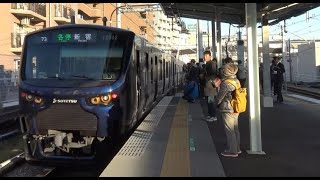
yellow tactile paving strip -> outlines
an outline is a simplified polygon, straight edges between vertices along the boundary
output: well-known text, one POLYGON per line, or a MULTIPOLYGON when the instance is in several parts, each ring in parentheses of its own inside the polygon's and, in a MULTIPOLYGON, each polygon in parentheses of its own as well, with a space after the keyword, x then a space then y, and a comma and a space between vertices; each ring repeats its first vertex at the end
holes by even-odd
POLYGON ((174 118, 172 122, 169 138, 164 158, 161 171, 160 177, 173 177, 171 176, 180 177, 190 177, 191 175, 190 167, 189 148, 189 144, 188 123, 187 119, 188 115, 188 103, 182 99, 180 99, 179 103, 178 103, 174 118))

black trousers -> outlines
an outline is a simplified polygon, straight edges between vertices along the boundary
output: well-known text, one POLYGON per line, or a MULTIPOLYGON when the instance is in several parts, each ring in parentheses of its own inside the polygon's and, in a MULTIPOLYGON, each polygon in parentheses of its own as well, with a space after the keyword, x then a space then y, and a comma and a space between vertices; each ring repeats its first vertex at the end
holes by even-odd
POLYGON ((245 88, 246 86, 246 79, 239 79, 240 85, 241 83, 241 88, 245 88))
POLYGON ((283 81, 281 80, 276 81, 274 83, 274 87, 275 93, 277 96, 277 101, 279 102, 283 102, 282 89, 283 81))

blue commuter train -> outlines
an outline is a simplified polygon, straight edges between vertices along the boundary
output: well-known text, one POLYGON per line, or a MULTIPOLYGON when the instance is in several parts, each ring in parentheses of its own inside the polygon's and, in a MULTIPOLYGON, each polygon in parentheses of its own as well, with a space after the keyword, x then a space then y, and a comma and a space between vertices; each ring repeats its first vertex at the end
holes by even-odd
POLYGON ((25 37, 22 54, 19 88, 19 99, 23 114, 29 114, 25 119, 20 122, 24 136, 25 157, 27 161, 50 161, 75 162, 72 160, 92 160, 97 158, 97 148, 100 144, 104 144, 128 134, 155 104, 164 96, 169 93, 174 93, 177 88, 181 87, 184 79, 183 62, 178 60, 174 57, 159 50, 146 40, 127 30, 103 26, 72 24, 43 29, 30 33, 25 37))

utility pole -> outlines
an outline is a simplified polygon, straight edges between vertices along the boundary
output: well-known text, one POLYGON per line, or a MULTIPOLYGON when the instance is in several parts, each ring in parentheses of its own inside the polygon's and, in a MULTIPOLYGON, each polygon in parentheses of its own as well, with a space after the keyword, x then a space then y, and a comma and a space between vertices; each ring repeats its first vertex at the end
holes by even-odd
POLYGON ((227 48, 228 43, 230 40, 230 30, 231 24, 229 24, 229 33, 228 38, 225 43, 225 47, 226 55, 227 59, 229 57, 228 52, 228 46, 227 48))
POLYGON ((292 66, 291 51, 291 42, 289 38, 289 46, 288 44, 289 48, 289 57, 288 61, 289 63, 289 67, 290 69, 289 68, 290 72, 290 80, 291 84, 293 80, 292 77, 292 66))
POLYGON ((105 16, 105 3, 103 3, 103 16, 102 20, 103 22, 103 26, 106 26, 107 20, 107 18, 105 16))
POLYGON ((121 28, 121 14, 120 10, 121 6, 121 3, 116 3, 116 10, 117 8, 116 13, 116 26, 117 28, 121 28))
POLYGON ((208 47, 207 45, 208 49, 210 49, 210 45, 209 44, 210 44, 209 35, 209 21, 207 21, 207 29, 208 41, 208 47))

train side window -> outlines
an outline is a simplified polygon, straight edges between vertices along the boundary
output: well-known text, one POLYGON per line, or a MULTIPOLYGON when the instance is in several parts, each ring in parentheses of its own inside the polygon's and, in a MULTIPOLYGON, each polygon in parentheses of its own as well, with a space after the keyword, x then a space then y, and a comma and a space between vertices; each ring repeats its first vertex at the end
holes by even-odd
POLYGON ((149 68, 149 58, 148 53, 145 53, 145 67, 146 65, 145 70, 146 68, 145 75, 145 84, 148 84, 148 80, 149 68))
POLYGON ((37 57, 35 56, 33 57, 32 58, 32 66, 33 74, 33 78, 36 78, 37 76, 37 57))
MULTIPOLYGON (((156 55, 155 58, 155 65, 156 71, 157 75, 156 73, 157 78, 158 78, 159 74, 158 76, 159 72, 158 65, 158 60, 156 55)), ((157 79, 157 80, 158 80, 158 79, 157 79)))
POLYGON ((166 70, 165 61, 164 59, 162 66, 163 67, 162 70, 162 75, 164 79, 165 77, 165 68, 166 70))
POLYGON ((153 68, 154 70, 153 65, 153 58, 151 56, 151 83, 153 83, 153 68))
POLYGON ((167 65, 165 59, 162 61, 164 62, 163 67, 163 77, 166 78, 167 76, 166 77, 167 65))
POLYGON ((163 69, 162 60, 159 60, 160 64, 160 79, 158 80, 162 80, 163 78, 163 69))
POLYGON ((148 53, 145 53, 145 57, 146 65, 147 70, 149 70, 149 62, 148 59, 149 61, 149 57, 148 53))
POLYGON ((169 70, 169 62, 166 62, 166 78, 168 78, 169 70))
MULTIPOLYGON (((174 64, 173 76, 175 79, 175 75, 177 75, 177 79, 176 80, 178 80, 178 75, 179 73, 177 71, 177 66, 178 65, 174 64)), ((177 82, 179 81, 175 81, 177 82)))
POLYGON ((136 50, 136 55, 137 69, 137 74, 140 75, 140 51, 138 50, 136 50))

